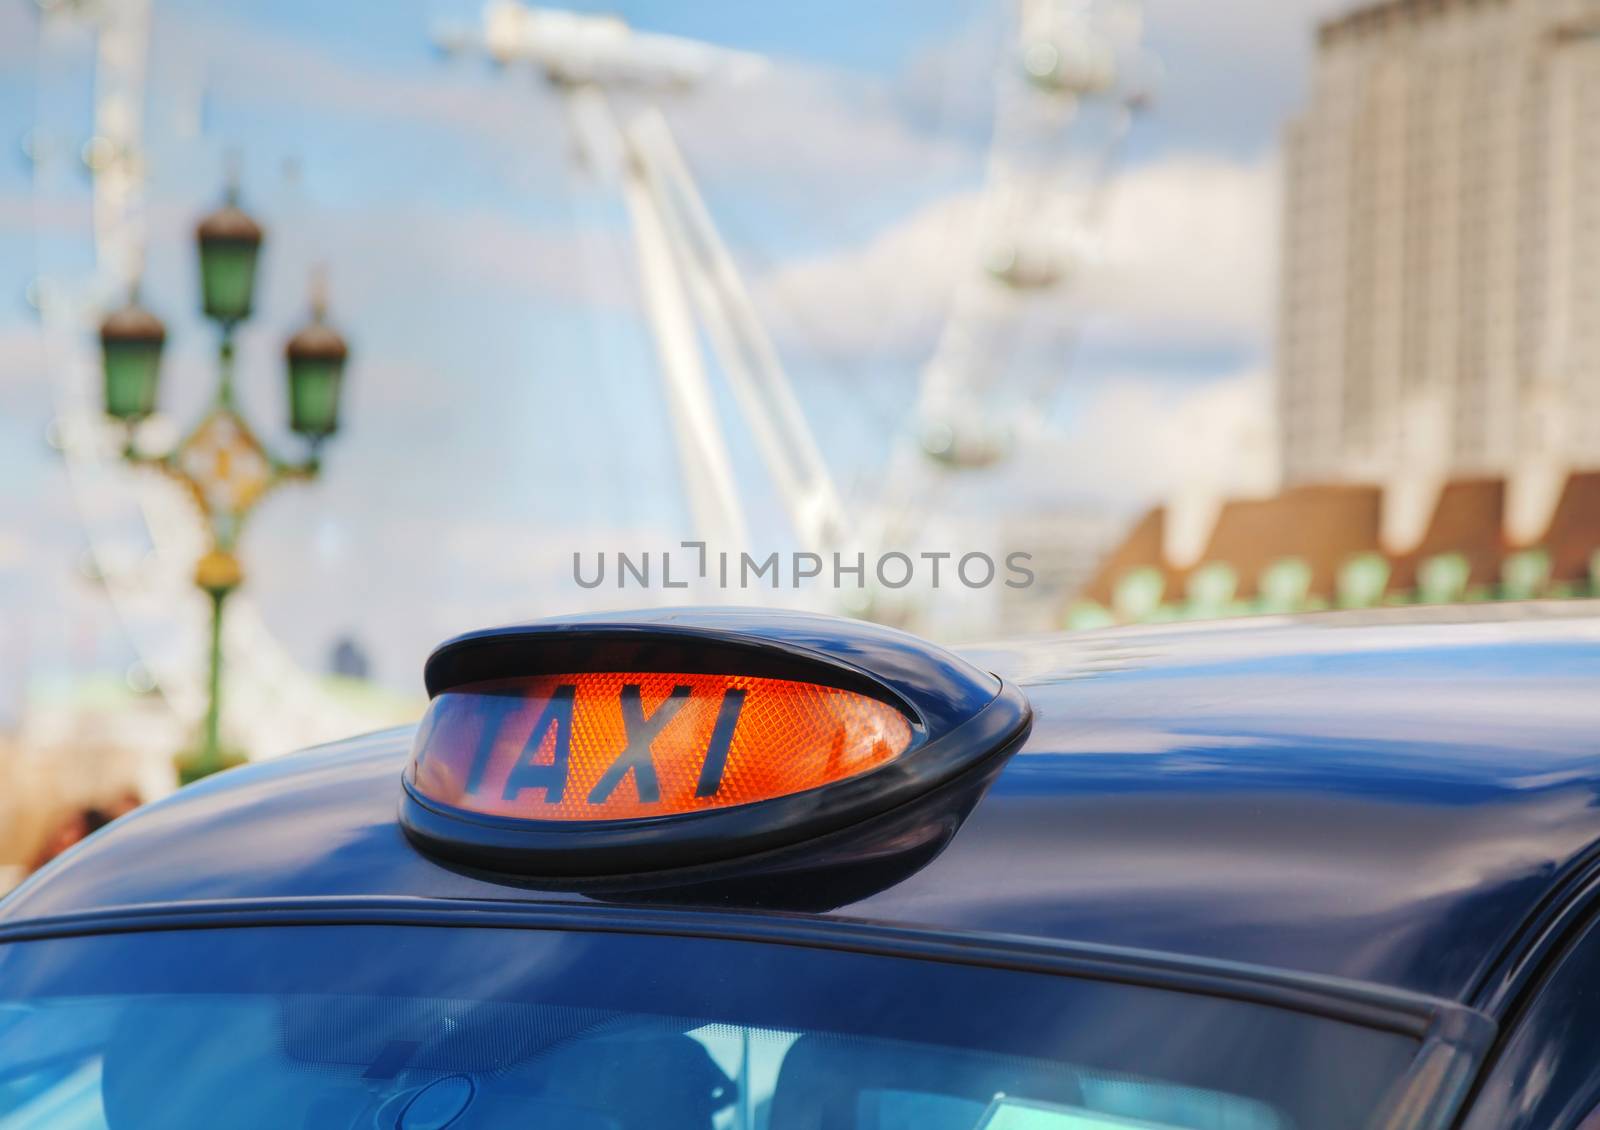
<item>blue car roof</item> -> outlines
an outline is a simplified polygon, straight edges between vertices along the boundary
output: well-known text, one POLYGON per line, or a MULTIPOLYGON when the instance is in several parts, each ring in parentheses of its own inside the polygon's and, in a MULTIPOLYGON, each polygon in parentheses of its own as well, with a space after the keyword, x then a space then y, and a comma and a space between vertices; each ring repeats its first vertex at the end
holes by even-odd
MULTIPOLYGON (((1355 980, 1456 1000, 1474 1001, 1585 877, 1600 840, 1600 627, 1591 605, 1493 610, 1449 623, 1430 613, 1346 614, 1075 634, 965 651, 966 657, 1022 686, 1036 713, 1032 731, 940 854, 819 914, 911 927, 1131 947, 1355 980)), ((234 900, 402 898, 580 902, 617 899, 568 885, 539 887, 446 867, 415 850, 396 823, 400 774, 413 734, 405 727, 230 771, 131 814, 80 845, 0 905, 0 927, 115 908, 234 900)))

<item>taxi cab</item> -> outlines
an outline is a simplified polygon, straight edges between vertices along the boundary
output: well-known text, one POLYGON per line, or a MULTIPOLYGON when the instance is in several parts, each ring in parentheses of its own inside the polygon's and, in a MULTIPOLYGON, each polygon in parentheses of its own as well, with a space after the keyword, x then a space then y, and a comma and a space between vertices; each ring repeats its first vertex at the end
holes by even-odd
POLYGON ((114 822, 0 902, 0 1127, 680 1130, 1594 1130, 1600 1119, 1600 618, 1582 606, 1495 609, 1453 623, 1401 610, 1087 633, 953 653, 885 628, 802 614, 699 610, 569 619, 476 633, 444 643, 426 663, 430 708, 418 724, 227 772, 114 822))

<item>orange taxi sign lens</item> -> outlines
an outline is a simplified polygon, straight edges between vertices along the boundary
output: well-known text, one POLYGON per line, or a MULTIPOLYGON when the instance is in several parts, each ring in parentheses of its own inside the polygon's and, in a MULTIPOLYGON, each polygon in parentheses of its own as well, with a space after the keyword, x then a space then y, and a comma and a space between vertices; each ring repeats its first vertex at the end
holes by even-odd
POLYGON ((527 677, 480 683, 443 692, 434 699, 418 731, 410 772, 413 786, 424 799, 482 814, 543 821, 587 821, 643 818, 725 808, 791 795, 852 777, 896 759, 910 747, 913 732, 904 712, 860 693, 805 682, 734 675, 649 673, 583 673, 527 677))

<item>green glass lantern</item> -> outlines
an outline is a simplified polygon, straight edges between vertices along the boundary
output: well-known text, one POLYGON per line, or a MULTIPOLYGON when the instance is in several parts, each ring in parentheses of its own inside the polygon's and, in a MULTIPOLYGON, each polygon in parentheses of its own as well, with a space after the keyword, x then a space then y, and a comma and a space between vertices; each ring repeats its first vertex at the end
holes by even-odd
POLYGON ((263 235, 261 227, 237 205, 235 195, 231 190, 224 206, 205 217, 197 227, 204 313, 227 326, 247 318, 252 309, 255 272, 263 235))
POLYGON ((127 306, 106 318, 100 329, 104 375, 104 407, 107 414, 126 423, 134 423, 150 415, 155 408, 165 330, 162 322, 131 299, 127 306))
POLYGON ((290 339, 286 348, 291 430, 316 442, 337 431, 342 381, 348 350, 345 340, 326 323, 324 303, 319 299, 313 305, 313 321, 290 339))

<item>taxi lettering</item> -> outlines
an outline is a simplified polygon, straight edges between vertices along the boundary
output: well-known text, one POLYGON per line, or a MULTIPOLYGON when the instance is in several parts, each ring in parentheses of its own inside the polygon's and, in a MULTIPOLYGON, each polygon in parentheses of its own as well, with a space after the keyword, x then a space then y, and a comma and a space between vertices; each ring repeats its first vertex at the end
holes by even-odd
POLYGON ((564 671, 470 684, 437 693, 419 730, 408 780, 415 793, 442 806, 501 820, 606 824, 762 803, 831 784, 886 764, 911 749, 913 732, 908 715, 885 700, 824 684, 747 675, 672 671, 564 671))
MULTIPOLYGON (((627 743, 601 775, 585 798, 589 805, 605 804, 632 774, 639 802, 649 804, 660 803, 660 783, 650 746, 690 699, 694 688, 680 684, 650 714, 645 711, 640 683, 622 685, 618 699, 627 743)), ((564 800, 569 776, 577 686, 563 683, 552 690, 503 786, 501 800, 515 801, 525 789, 542 789, 546 805, 558 805, 564 800), (552 757, 546 762, 535 760, 553 732, 552 757)), ((735 687, 724 692, 702 762, 695 793, 698 798, 711 798, 719 792, 733 738, 743 707, 747 691, 735 687)), ((475 774, 466 791, 477 793, 482 774, 475 774)))

